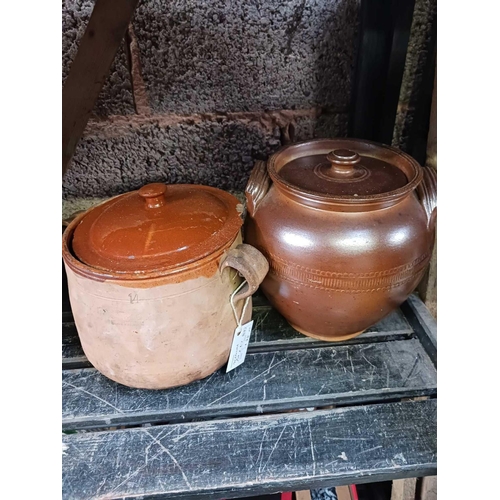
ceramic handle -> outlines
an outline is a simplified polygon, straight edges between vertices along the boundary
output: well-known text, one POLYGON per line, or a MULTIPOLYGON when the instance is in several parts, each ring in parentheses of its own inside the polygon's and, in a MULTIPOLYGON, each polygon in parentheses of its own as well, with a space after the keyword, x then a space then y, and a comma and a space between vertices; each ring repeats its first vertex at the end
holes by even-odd
POLYGON ((332 151, 326 156, 331 165, 330 169, 333 176, 340 177, 352 177, 355 173, 355 167, 361 160, 360 156, 355 152, 345 149, 339 149, 332 151))
POLYGON ((160 183, 152 183, 144 186, 139 189, 138 193, 145 201, 147 208, 158 208, 165 205, 166 200, 165 196, 167 189, 167 185, 160 183))
POLYGON ((246 187, 245 192, 247 203, 247 209, 249 214, 253 216, 257 210, 258 206, 266 195, 271 185, 271 180, 268 174, 266 163, 260 160, 256 162, 252 171, 246 187))
POLYGON ((423 167, 423 180, 417 187, 417 191, 421 201, 421 203, 426 213, 428 222, 428 227, 432 230, 434 230, 437 216, 437 173, 435 169, 431 167, 423 167))
POLYGON ((267 274, 269 269, 269 265, 267 260, 261 252, 252 246, 247 244, 241 244, 236 247, 229 250, 221 263, 219 268, 221 273, 225 268, 230 267, 238 271, 245 279, 247 283, 235 296, 234 300, 235 302, 250 296, 256 291, 267 274))

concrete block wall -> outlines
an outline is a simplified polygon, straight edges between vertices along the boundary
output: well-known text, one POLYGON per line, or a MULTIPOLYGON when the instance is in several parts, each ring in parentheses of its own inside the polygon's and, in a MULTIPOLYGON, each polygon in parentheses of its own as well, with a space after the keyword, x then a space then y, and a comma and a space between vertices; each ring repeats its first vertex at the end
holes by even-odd
MULTIPOLYGON (((93 113, 98 116, 105 116, 114 114, 127 115, 135 113, 134 101, 132 89, 132 84, 127 57, 127 47, 124 40, 110 69, 110 73, 98 99, 93 113)), ((83 35, 93 9, 94 0, 64 0, 62 12, 62 79, 64 84, 72 62, 78 50, 79 42, 83 35)))
POLYGON ((144 81, 153 113, 175 112, 180 113, 253 111, 330 107, 335 112, 344 112, 349 105, 350 87, 358 9, 358 0, 257 0, 253 1, 237 0, 180 0, 169 2, 162 0, 152 0, 140 4, 135 17, 134 30, 137 38, 144 81))
MULTIPOLYGON (((358 21, 359 0, 202 0, 144 0, 138 7, 122 48, 117 56, 89 123, 63 182, 63 198, 104 197, 120 193, 153 181, 202 183, 230 190, 243 190, 255 160, 265 158, 281 146, 291 123, 297 139, 346 135, 358 21)), ((63 81, 69 69, 92 9, 93 0, 65 0, 63 4, 63 81)))
MULTIPOLYGON (((97 102, 91 118, 63 182, 63 200, 68 205, 83 200, 97 200, 137 188, 148 182, 201 183, 232 191, 243 191, 255 160, 264 159, 281 146, 292 130, 297 140, 346 135, 355 57, 360 0, 143 0, 138 8, 97 102)), ((93 8, 93 0, 63 0, 63 83, 93 8)), ((418 72, 420 48, 417 44, 414 59, 418 72)), ((425 25, 428 14, 424 4, 422 8, 425 25)), ((402 129, 408 117, 399 115, 402 129)), ((407 71, 407 79, 413 77, 414 71, 407 71)), ((436 0, 416 0, 420 4, 436 0)))

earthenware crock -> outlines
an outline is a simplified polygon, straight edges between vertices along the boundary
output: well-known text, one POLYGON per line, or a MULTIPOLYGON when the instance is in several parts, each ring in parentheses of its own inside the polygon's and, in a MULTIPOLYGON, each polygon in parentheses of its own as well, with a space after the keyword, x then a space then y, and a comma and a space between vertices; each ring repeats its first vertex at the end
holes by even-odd
POLYGON ((63 257, 68 279, 69 294, 74 318, 83 349, 90 362, 105 376, 124 385, 138 388, 159 389, 183 385, 208 376, 227 362, 237 321, 248 322, 251 317, 251 295, 255 292, 268 270, 268 262, 257 249, 241 242, 242 206, 230 193, 206 186, 149 184, 136 191, 117 196, 81 214, 70 223, 63 234, 63 257), (236 293, 244 278, 247 283, 236 293), (229 300, 233 294, 234 311, 229 300))
POLYGON ((330 341, 341 340, 356 336, 398 307, 416 287, 424 274, 434 245, 437 201, 435 170, 422 167, 410 156, 392 147, 363 140, 349 139, 320 139, 285 146, 266 162, 256 162, 246 189, 248 212, 245 230, 245 240, 261 251, 269 261, 270 271, 260 287, 272 304, 294 328, 308 336, 330 341))

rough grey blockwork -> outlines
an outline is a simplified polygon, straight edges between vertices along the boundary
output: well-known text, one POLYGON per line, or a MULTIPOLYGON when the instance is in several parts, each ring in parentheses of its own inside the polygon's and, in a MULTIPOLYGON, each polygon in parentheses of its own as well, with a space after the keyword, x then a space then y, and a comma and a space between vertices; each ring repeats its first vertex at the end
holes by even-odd
MULTIPOLYGON (((131 82, 124 41, 121 46, 111 67, 109 74, 94 108, 93 113, 99 116, 103 116, 115 114, 130 114, 135 113, 131 82)), ((78 50, 79 42, 84 33, 94 5, 94 0, 64 0, 62 6, 62 72, 63 84, 69 72, 71 64, 78 50)))
POLYGON ((279 129, 269 130, 257 125, 222 119, 218 121, 205 121, 191 125, 183 124, 163 127, 153 124, 148 124, 132 130, 130 134, 110 138, 100 137, 85 137, 76 149, 73 165, 64 178, 63 187, 64 197, 113 195, 139 188, 148 182, 185 183, 203 184, 225 189, 244 189, 249 174, 256 158, 264 158, 280 146, 279 129))
POLYGON ((348 113, 323 113, 319 116, 313 118, 303 117, 295 121, 294 126, 295 137, 294 142, 302 141, 317 138, 324 138, 347 137, 348 113))
MULTIPOLYGON (((156 124, 152 118, 150 123, 139 125, 131 123, 129 128, 114 132, 112 122, 107 129, 110 133, 87 134, 78 145, 70 167, 63 181, 63 199, 82 197, 106 197, 136 189, 149 182, 204 184, 227 190, 243 191, 256 160, 265 159, 283 145, 279 125, 241 119, 237 120, 220 117, 172 125, 156 124)), ((346 136, 347 114, 334 115, 322 115, 317 118, 299 117, 293 119, 297 141, 316 137, 346 136)))
POLYGON ((152 108, 155 112, 246 111, 250 110, 307 108, 319 106, 332 108, 336 111, 346 111, 349 104, 352 70, 355 59, 355 46, 358 23, 359 0, 236 0, 229 2, 225 0, 148 0, 140 4, 135 15, 134 26, 141 54, 142 72, 149 95, 152 108))

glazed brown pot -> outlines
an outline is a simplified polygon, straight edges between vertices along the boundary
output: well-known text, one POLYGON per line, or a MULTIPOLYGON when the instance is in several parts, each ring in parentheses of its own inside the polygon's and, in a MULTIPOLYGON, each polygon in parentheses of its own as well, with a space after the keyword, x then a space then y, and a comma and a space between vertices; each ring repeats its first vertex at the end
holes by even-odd
POLYGON ((150 184, 136 191, 115 197, 80 215, 69 224, 63 235, 63 258, 67 273, 70 299, 75 322, 84 352, 91 363, 105 376, 124 385, 138 388, 159 389, 183 385, 208 376, 227 362, 238 318, 245 324, 251 317, 251 297, 268 271, 268 263, 261 253, 249 245, 241 244, 242 206, 235 197, 223 191, 205 186, 150 184), (243 281, 242 276, 247 282, 233 297, 234 311, 230 301, 231 297, 243 281))
POLYGON ((308 336, 330 341, 342 340, 356 336, 398 307, 418 285, 430 259, 435 237, 436 209, 436 171, 422 168, 414 159, 397 149, 380 144, 354 139, 321 139, 285 146, 266 162, 257 162, 246 187, 248 211, 245 233, 246 241, 260 250, 270 262, 270 271, 260 287, 269 300, 294 328, 308 336))

